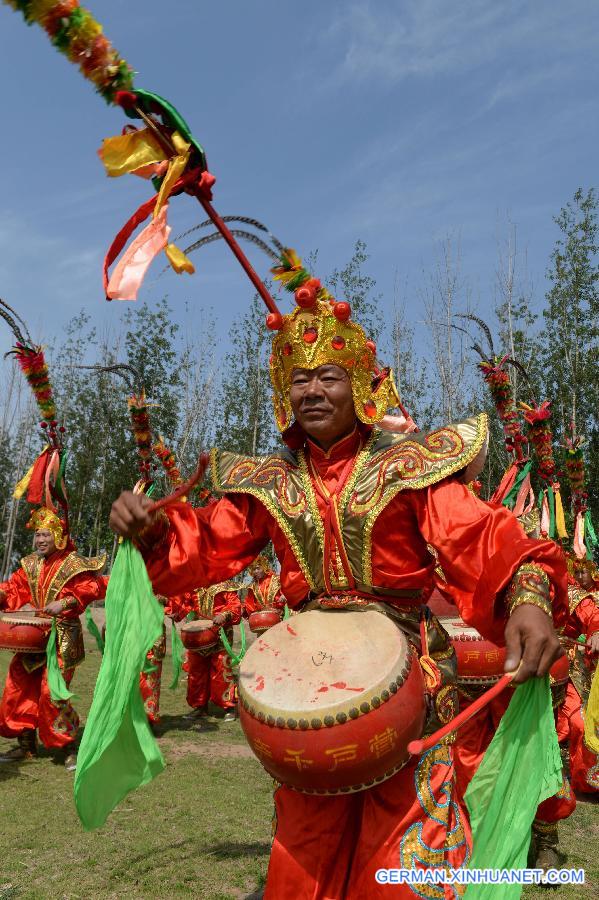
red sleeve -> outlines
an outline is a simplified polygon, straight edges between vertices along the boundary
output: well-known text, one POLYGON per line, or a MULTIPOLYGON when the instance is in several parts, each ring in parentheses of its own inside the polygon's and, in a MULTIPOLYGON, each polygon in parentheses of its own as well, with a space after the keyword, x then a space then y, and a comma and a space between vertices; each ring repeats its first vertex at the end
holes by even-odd
POLYGON ((67 609, 64 614, 64 618, 76 618, 81 615, 87 606, 94 601, 101 600, 105 597, 107 581, 105 576, 87 572, 83 572, 71 578, 58 594, 56 599, 61 600, 66 598, 73 597, 77 600, 77 606, 67 609))
POLYGON ((436 550, 447 581, 445 588, 459 608, 462 617, 488 639, 503 645, 506 616, 502 595, 519 567, 526 562, 539 563, 548 575, 553 588, 554 621, 558 626, 565 622, 568 612, 566 563, 563 553, 554 542, 530 540, 512 513, 502 506, 481 501, 462 484, 452 478, 424 490, 413 492, 412 498, 421 534, 436 550))
POLYGON ((269 541, 269 515, 262 505, 249 495, 231 495, 197 510, 187 503, 174 504, 166 509, 169 527, 161 541, 146 550, 140 541, 149 576, 155 591, 164 595, 177 594, 225 581, 239 573, 256 557, 269 541))
POLYGON ((578 633, 576 635, 584 634, 587 639, 599 629, 599 609, 592 596, 587 596, 578 604, 571 617, 569 624, 571 628, 573 624, 572 619, 576 621, 575 629, 578 633))
POLYGON ((7 581, 0 584, 0 608, 11 611, 15 611, 27 604, 32 602, 32 597, 27 578, 23 568, 19 568, 11 575, 7 581))
POLYGON ((237 592, 233 591, 225 591, 216 595, 213 606, 213 616, 222 613, 230 613, 230 618, 227 624, 232 625, 236 625, 240 623, 242 612, 242 606, 237 592))
POLYGON ((165 607, 165 614, 178 622, 182 621, 191 612, 195 610, 196 606, 196 595, 192 592, 187 592, 181 595, 173 596, 168 598, 168 602, 165 607))

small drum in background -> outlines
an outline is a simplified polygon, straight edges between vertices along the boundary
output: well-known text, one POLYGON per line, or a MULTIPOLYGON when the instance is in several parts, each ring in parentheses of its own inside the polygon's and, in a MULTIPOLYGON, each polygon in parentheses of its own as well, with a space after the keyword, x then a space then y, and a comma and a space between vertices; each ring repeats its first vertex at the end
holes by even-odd
POLYGON ((467 625, 457 614, 453 616, 439 616, 439 621, 449 635, 457 656, 457 682, 459 687, 467 687, 490 686, 500 679, 504 675, 505 648, 501 648, 481 636, 477 630, 467 625))
POLYGON ((42 617, 36 616, 34 611, 22 610, 13 613, 9 612, 0 615, 0 648, 14 652, 35 653, 45 653, 49 635, 51 630, 52 621, 51 617, 42 617))
POLYGON ((352 612, 312 610, 276 624, 252 644, 239 668, 240 721, 250 746, 268 773, 279 781, 305 793, 322 795, 356 792, 385 781, 403 767, 408 758, 407 743, 422 736, 426 715, 423 675, 416 652, 402 631, 387 617, 376 611, 352 612))
MULTIPOLYGON (((466 688, 489 687, 497 682, 503 676, 506 656, 505 647, 500 647, 482 637, 478 631, 465 623, 456 612, 453 616, 438 616, 439 621, 448 633, 456 653, 457 661, 457 679, 458 687, 466 688)), ((567 656, 562 656, 551 666, 550 673, 551 686, 565 686, 569 678, 569 662, 567 656)))
POLYGON ((252 632, 259 634, 264 632, 281 621, 281 615, 279 611, 275 609, 262 609, 249 614, 248 621, 249 627, 252 632))
POLYGON ((181 629, 181 640, 186 649, 193 651, 205 652, 209 652, 217 648, 220 640, 219 635, 219 627, 214 625, 212 620, 196 620, 183 625, 181 629))

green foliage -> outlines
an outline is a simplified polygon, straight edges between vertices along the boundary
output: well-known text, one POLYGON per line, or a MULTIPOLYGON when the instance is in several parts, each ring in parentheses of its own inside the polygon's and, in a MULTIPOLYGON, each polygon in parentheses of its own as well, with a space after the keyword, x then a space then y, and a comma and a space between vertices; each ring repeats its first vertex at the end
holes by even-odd
POLYGON ((229 332, 229 351, 224 358, 221 388, 218 396, 215 432, 215 442, 218 447, 253 456, 267 453, 276 443, 276 431, 271 400, 272 392, 269 371, 271 337, 265 326, 265 315, 262 300, 256 294, 247 312, 239 321, 234 323, 229 332))
POLYGON ((377 341, 383 330, 384 324, 383 315, 379 304, 380 296, 373 293, 376 286, 375 278, 365 273, 364 267, 369 258, 364 240, 357 240, 352 257, 346 266, 342 270, 335 269, 325 281, 327 287, 338 300, 344 300, 350 303, 352 310, 352 319, 362 326, 370 339, 377 341))
POLYGON ((586 455, 590 500, 595 521, 599 518, 599 427, 597 416, 599 405, 599 387, 597 377, 599 326, 599 201, 595 191, 578 189, 573 198, 554 219, 560 233, 554 248, 548 273, 551 284, 544 313, 545 328, 540 337, 544 395, 552 401, 554 434, 558 444, 563 444, 571 421, 587 440, 586 455))

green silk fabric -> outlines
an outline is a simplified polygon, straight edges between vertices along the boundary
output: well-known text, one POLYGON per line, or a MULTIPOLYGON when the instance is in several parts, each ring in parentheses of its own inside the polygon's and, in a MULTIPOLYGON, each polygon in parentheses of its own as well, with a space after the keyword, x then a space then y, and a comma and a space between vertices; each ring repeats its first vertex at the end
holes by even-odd
POLYGON ((104 642, 101 633, 92 616, 91 608, 88 606, 85 610, 86 625, 91 636, 95 639, 98 650, 102 653, 104 652, 104 642))
POLYGON ((119 548, 108 585, 105 604, 106 618, 106 646, 79 752, 74 789, 76 810, 85 829, 91 830, 102 826, 110 813, 129 792, 147 783, 163 770, 165 763, 148 723, 140 692, 139 679, 148 651, 162 634, 163 609, 154 596, 143 559, 131 542, 125 541, 119 548))
MULTIPOLYGON (((473 854, 469 864, 470 869, 496 869, 501 870, 526 868, 532 825, 539 803, 556 793, 562 785, 562 767, 551 700, 549 677, 531 679, 516 688, 510 703, 474 777, 465 794, 472 830, 473 854)), ((514 900, 521 895, 522 885, 488 884, 467 886, 465 900, 514 900)))
POLYGON ((51 629, 46 649, 47 681, 51 698, 53 702, 68 701, 75 696, 67 687, 58 660, 56 619, 52 617, 52 622, 51 629))
POLYGON ((175 690, 178 686, 184 660, 185 653, 185 649, 177 629, 175 621, 172 621, 171 640, 172 666, 173 670, 173 679, 170 685, 170 690, 175 690))

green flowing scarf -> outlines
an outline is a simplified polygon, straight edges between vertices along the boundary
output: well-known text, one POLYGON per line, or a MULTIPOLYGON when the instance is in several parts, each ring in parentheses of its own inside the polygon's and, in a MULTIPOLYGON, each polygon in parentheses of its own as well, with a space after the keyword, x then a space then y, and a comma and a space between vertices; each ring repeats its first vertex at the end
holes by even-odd
POLYGON ((98 649, 103 655, 105 644, 100 631, 92 616, 91 608, 88 606, 85 610, 85 616, 87 628, 89 632, 96 642, 98 649))
MULTIPOLYGON (((551 701, 549 679, 533 678, 518 686, 476 773, 465 794, 472 830, 473 854, 469 864, 469 869, 518 869, 526 867, 532 825, 539 803, 556 793, 562 785, 562 768, 551 701)), ((522 885, 488 884, 484 885, 468 885, 465 900, 514 900, 521 895, 522 885)))
POLYGON ((47 645, 46 650, 47 680, 51 698, 53 702, 68 701, 75 696, 67 687, 58 661, 57 646, 57 632, 56 619, 53 618, 47 645))
POLYGON ((171 642, 172 663, 173 671, 173 680, 170 686, 170 690, 175 690, 178 686, 183 664, 185 653, 185 649, 177 629, 175 621, 172 619, 171 642))
POLYGON ((129 792, 147 783, 163 770, 165 763, 149 726, 139 688, 139 675, 143 668, 147 653, 162 633, 163 609, 154 596, 143 559, 131 542, 126 540, 119 548, 108 586, 105 605, 107 628, 106 646, 79 752, 74 789, 77 812, 85 829, 91 830, 104 824, 108 815, 129 792))

